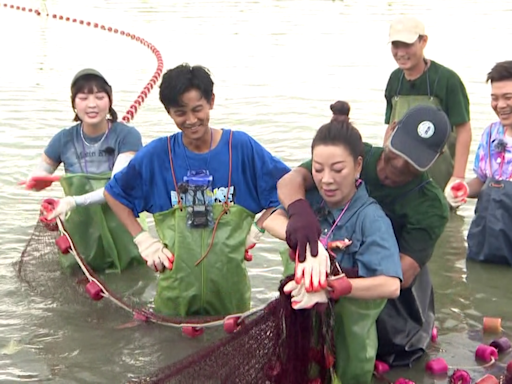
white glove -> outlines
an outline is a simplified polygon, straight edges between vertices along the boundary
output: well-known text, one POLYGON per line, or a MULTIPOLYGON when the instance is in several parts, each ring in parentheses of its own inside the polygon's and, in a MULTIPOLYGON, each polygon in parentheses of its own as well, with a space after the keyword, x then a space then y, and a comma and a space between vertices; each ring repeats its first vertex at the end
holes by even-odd
POLYGON ((316 291, 314 292, 327 288, 327 275, 330 271, 330 258, 328 252, 319 240, 318 249, 318 255, 314 258, 311 254, 311 250, 309 244, 307 244, 306 255, 305 261, 301 263, 296 260, 295 269, 295 282, 299 284, 304 281, 306 292, 316 291))
POLYGON ((310 309, 314 307, 317 303, 328 303, 328 296, 326 290, 321 290, 317 292, 307 292, 305 287, 304 280, 299 285, 293 280, 289 281, 283 289, 285 294, 291 294, 292 297, 291 302, 292 308, 296 310, 305 309, 310 309))
POLYGON ((444 192, 446 198, 451 207, 457 208, 466 203, 469 191, 469 187, 463 180, 451 179, 447 185, 444 192))
POLYGON ((251 226, 250 230, 246 238, 245 253, 245 260, 248 261, 252 261, 253 258, 251 253, 250 252, 251 249, 254 248, 259 241, 263 235, 265 231, 258 228, 256 222, 254 222, 251 226))
POLYGON ((251 228, 246 238, 246 249, 252 249, 259 241, 263 235, 264 234, 264 230, 260 230, 257 226, 258 225, 254 222, 251 226, 251 228))
POLYGON ((154 238, 146 231, 142 231, 133 240, 137 247, 142 257, 146 262, 148 266, 156 272, 163 272, 165 269, 172 270, 174 260, 174 256, 164 245, 161 241, 154 238))
POLYGON ((54 211, 50 212, 45 216, 49 220, 51 220, 59 216, 61 220, 65 219, 67 213, 75 209, 76 205, 75 199, 71 196, 67 196, 62 199, 58 200, 58 203, 56 208, 54 211))

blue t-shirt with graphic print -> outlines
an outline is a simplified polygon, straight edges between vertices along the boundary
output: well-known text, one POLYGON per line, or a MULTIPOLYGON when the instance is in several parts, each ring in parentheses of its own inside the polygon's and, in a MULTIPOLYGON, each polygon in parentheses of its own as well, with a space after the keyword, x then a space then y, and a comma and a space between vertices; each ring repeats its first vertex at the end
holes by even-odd
MULTIPOLYGON (((246 133, 241 131, 232 131, 232 153, 231 186, 228 192, 230 164, 229 143, 231 130, 224 129, 219 144, 209 152, 200 154, 188 150, 184 144, 181 132, 171 135, 170 142, 174 171, 177 185, 181 183, 189 170, 208 170, 213 177, 212 185, 214 203, 224 202, 227 198, 229 202, 239 205, 256 214, 267 208, 279 206, 276 183, 281 177, 290 171, 289 167, 269 152, 260 144, 246 133)), ((128 166, 114 176, 107 185, 105 189, 113 198, 132 210, 136 217, 142 212, 156 213, 167 211, 178 202, 177 195, 169 158, 168 137, 163 137, 154 140, 137 153, 128 166)))
POLYGON ((81 124, 79 123, 69 128, 62 130, 53 137, 44 151, 44 153, 49 159, 58 164, 63 163, 64 168, 66 173, 76 174, 78 173, 99 174, 111 172, 116 158, 120 153, 131 152, 137 152, 143 147, 141 135, 136 129, 121 122, 114 122, 107 133, 92 137, 88 136, 84 133, 82 139, 81 128, 81 124))

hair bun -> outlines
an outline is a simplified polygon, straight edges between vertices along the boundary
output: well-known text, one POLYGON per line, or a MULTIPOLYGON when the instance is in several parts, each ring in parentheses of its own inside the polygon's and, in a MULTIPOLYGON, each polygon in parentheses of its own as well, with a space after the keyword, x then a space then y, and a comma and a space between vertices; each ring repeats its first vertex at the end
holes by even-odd
POLYGON ((339 117, 343 116, 348 118, 349 116, 350 110, 350 106, 347 102, 343 101, 337 101, 329 106, 332 112, 335 116, 339 117))

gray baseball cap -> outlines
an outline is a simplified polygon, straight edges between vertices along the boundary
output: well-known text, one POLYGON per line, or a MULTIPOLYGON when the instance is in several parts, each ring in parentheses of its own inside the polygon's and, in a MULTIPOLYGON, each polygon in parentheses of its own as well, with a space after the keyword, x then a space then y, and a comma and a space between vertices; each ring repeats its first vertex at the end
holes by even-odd
POLYGON ((105 81, 106 84, 110 86, 110 85, 102 74, 96 70, 91 68, 87 68, 78 72, 74 77, 71 83, 71 88, 73 87, 78 80, 80 78, 87 75, 91 75, 96 76, 100 78, 105 81))
POLYGON ((449 138, 452 128, 451 124, 447 116, 441 108, 428 105, 417 105, 409 110, 399 122, 390 139, 389 144, 389 148, 394 152, 408 160, 414 167, 420 171, 425 171, 432 166, 435 161, 442 152, 449 138))

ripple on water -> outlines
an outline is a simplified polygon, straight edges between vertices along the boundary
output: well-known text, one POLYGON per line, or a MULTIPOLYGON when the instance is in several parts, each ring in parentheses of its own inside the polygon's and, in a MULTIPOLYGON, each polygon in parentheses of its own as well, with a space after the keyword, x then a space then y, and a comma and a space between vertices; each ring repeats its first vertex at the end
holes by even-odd
MULTIPOLYGON (((413 13, 424 19, 430 39, 426 55, 456 71, 464 81, 471 100, 471 120, 474 128, 472 154, 483 129, 496 118, 488 106, 489 90, 484 78, 494 62, 505 59, 497 34, 505 40, 512 35, 511 10, 505 3, 496 1, 463 3, 435 0, 424 3, 402 0, 384 3, 380 1, 214 1, 88 1, 87 7, 60 0, 45 3, 52 12, 104 23, 142 36, 160 49, 167 69, 183 62, 208 66, 215 77, 216 104, 212 114, 212 126, 245 130, 292 167, 310 156, 310 142, 317 128, 330 120, 329 104, 339 99, 351 102, 351 117, 367 141, 379 145, 383 138, 385 101, 383 93, 389 73, 395 68, 387 44, 388 22, 398 14, 413 13)), ((0 349, 7 347, 12 353, 0 354, 0 381, 5 382, 104 383, 119 382, 160 367, 201 348, 222 335, 215 330, 196 340, 184 339, 178 330, 146 325, 118 329, 132 317, 104 302, 92 303, 68 280, 43 262, 34 281, 40 284, 36 294, 18 282, 13 264, 18 259, 34 227, 41 199, 62 196, 58 185, 40 193, 30 193, 15 185, 36 166, 43 148, 57 131, 72 124, 73 115, 68 98, 70 78, 82 67, 98 68, 114 87, 114 106, 121 116, 157 68, 154 56, 145 48, 128 39, 93 29, 36 17, 1 8, 0 29, 5 37, 0 44, 4 58, 0 78, 0 199, 2 214, 0 218, 0 349), (85 45, 94 55, 80 53, 85 45)), ((432 349, 429 357, 442 356, 453 366, 473 365, 473 350, 481 340, 482 316, 504 317, 503 325, 512 331, 512 312, 507 304, 512 298, 512 291, 505 289, 511 273, 508 269, 465 264, 465 237, 475 205, 470 202, 452 217, 429 265, 436 292, 437 319, 440 326, 440 350, 432 349)), ((273 298, 282 273, 278 252, 285 244, 266 237, 254 251, 254 261, 248 264, 253 290, 253 306, 265 303, 273 298)), ((158 100, 158 86, 146 101, 133 123, 142 133, 144 143, 177 131, 158 100)), ((429 384, 432 379, 424 377, 423 366, 427 356, 411 371, 395 373, 429 384)), ((155 288, 145 286, 142 278, 133 277, 134 294, 150 298, 155 288)), ((471 176, 472 157, 466 169, 471 176)), ((484 370, 474 369, 477 378, 484 370)))

